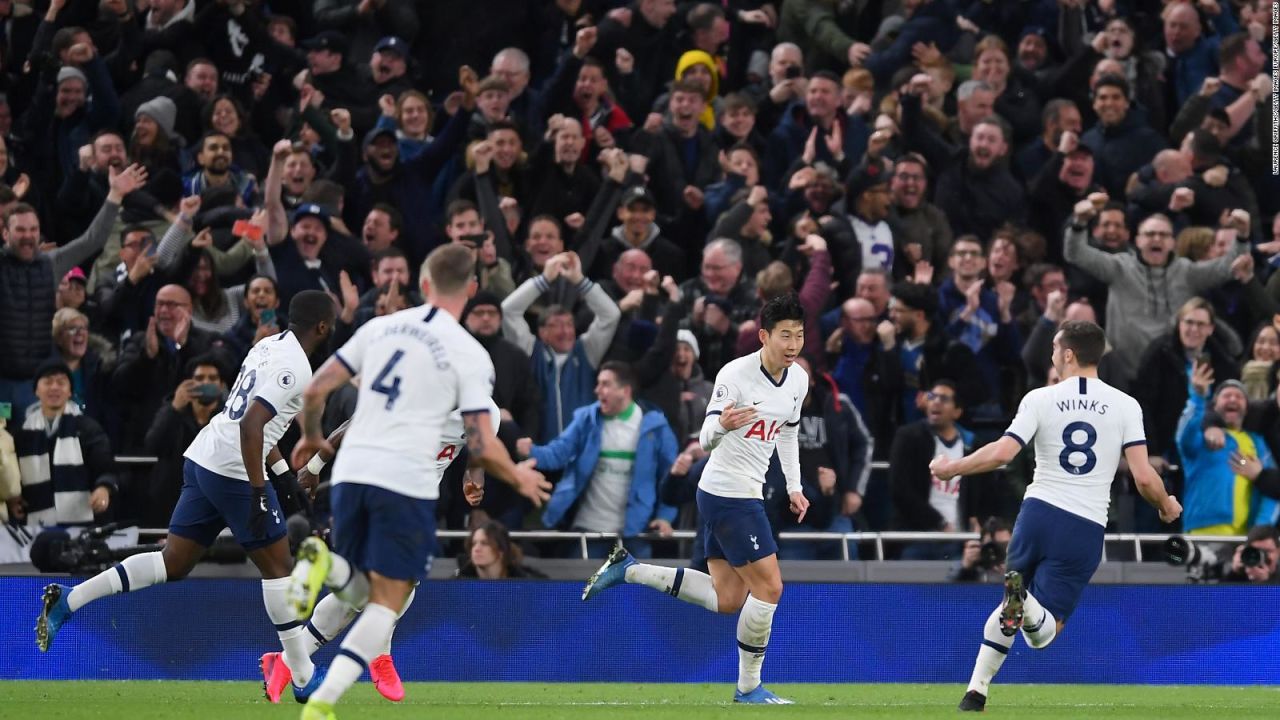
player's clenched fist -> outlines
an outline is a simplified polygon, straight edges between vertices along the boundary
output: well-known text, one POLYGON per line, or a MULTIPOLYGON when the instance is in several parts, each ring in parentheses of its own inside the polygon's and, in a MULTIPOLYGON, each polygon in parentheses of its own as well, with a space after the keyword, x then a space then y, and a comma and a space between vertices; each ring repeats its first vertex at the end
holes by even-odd
POLYGON ((720 423, 725 430, 731 432, 746 426, 751 423, 756 419, 756 410, 752 407, 746 406, 739 408, 734 407, 734 403, 730 402, 724 408, 720 416, 720 423))

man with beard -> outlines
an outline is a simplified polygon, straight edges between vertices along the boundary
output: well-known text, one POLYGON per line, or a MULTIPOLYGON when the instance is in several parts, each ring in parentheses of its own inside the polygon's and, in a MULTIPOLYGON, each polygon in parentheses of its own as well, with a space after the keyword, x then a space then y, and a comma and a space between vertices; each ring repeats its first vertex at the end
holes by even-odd
POLYGON ((345 272, 352 283, 361 291, 369 287, 369 254, 361 244, 348 237, 334 233, 328 212, 319 204, 303 204, 293 212, 289 239, 269 247, 276 268, 281 305, 288 305, 294 295, 304 290, 322 290, 338 296, 341 292, 341 275, 345 272))
POLYGON ((1213 396, 1213 409, 1225 425, 1225 445, 1212 451, 1205 445, 1203 423, 1210 386, 1213 382, 1214 372, 1211 364, 1195 362, 1190 380, 1192 390, 1178 427, 1177 446, 1186 470, 1185 496, 1187 511, 1182 525, 1187 534, 1222 535, 1243 535, 1255 526, 1276 524, 1279 510, 1276 499, 1263 497, 1246 473, 1251 471, 1254 477, 1263 469, 1274 469, 1276 464, 1262 435, 1242 429, 1248 402, 1244 385, 1239 380, 1225 380, 1218 385, 1213 396))
POLYGON ((252 175, 234 167, 232 163, 232 144, 229 136, 217 131, 210 131, 201 138, 196 160, 198 168, 183 178, 183 196, 200 195, 208 188, 226 186, 234 187, 246 207, 253 207, 256 203, 258 191, 256 179, 252 175))
POLYGON ((1099 79, 1093 90, 1093 107, 1098 117, 1098 123, 1081 136, 1080 142, 1090 147, 1097 163, 1095 173, 1097 180, 1112 197, 1122 197, 1130 175, 1152 159, 1166 144, 1164 138, 1145 123, 1138 113, 1131 112, 1129 83, 1121 76, 1108 75, 1099 79))
POLYGON ((1014 165, 1017 175, 1027 183, 1038 176, 1042 168, 1059 152, 1062 145, 1062 136, 1069 131, 1078 137, 1082 130, 1082 120, 1079 110, 1071 100, 1057 98, 1047 103, 1042 112, 1043 131, 1041 136, 1031 141, 1017 153, 1014 165))
POLYGON ((934 201, 951 221, 952 229, 958 234, 974 234, 980 237, 990 237, 999 226, 1007 222, 1020 222, 1026 213, 1023 185, 1010 173, 1006 161, 1009 134, 1005 123, 997 116, 991 116, 976 125, 971 133, 967 150, 954 156, 951 164, 939 177, 934 201))
POLYGON ((84 235, 61 247, 46 253, 40 251, 41 237, 39 216, 32 206, 19 203, 10 210, 4 220, 3 231, 4 247, 0 254, 0 348, 0 402, 11 402, 15 408, 23 408, 34 401, 30 382, 36 367, 51 354, 50 328, 56 307, 56 287, 61 278, 71 269, 101 251, 107 240, 124 197, 146 182, 146 172, 137 165, 118 173, 111 171, 110 190, 101 209, 84 235))
MULTIPOLYGON (((935 380, 953 377, 958 384, 961 405, 967 405, 970 400, 981 403, 986 393, 981 387, 982 379, 971 350, 963 344, 949 339, 935 319, 938 306, 938 294, 931 286, 908 282, 894 284, 889 306, 889 320, 881 322, 876 330, 886 351, 897 351, 902 380, 890 383, 901 388, 901 405, 897 414, 900 423, 913 422, 923 417, 924 394, 935 380), (888 332, 884 322, 892 323, 893 334, 888 332)), ((888 447, 880 447, 876 457, 887 456, 888 447)))
POLYGON ((467 79, 462 107, 451 116, 438 136, 423 152, 410 160, 401 158, 395 131, 386 127, 372 129, 363 140, 364 162, 353 178, 334 178, 348 188, 343 214, 351 228, 361 223, 375 204, 384 203, 402 210, 404 220, 401 246, 409 257, 412 266, 418 265, 441 239, 433 229, 439 221, 439 208, 431 201, 433 184, 445 165, 462 149, 470 117, 475 106, 473 80, 467 79))
POLYGON ((1182 303, 1231 280, 1231 264, 1238 255, 1248 252, 1249 216, 1241 210, 1233 211, 1228 226, 1219 232, 1235 232, 1237 241, 1219 258, 1199 262, 1173 256, 1174 236, 1172 224, 1166 216, 1158 214, 1146 218, 1138 227, 1137 252, 1109 254, 1087 244, 1085 234, 1089 223, 1108 199, 1105 194, 1096 193, 1077 203, 1065 236, 1064 258, 1110 287, 1106 306, 1107 338, 1116 351, 1118 366, 1126 383, 1133 378, 1144 350, 1155 338, 1167 331, 1169 318, 1182 303))
POLYGON ((950 224, 945 214, 935 205, 927 200, 929 165, 920 154, 912 152, 899 158, 894 168, 890 186, 892 202, 888 218, 897 232, 895 238, 900 238, 903 259, 913 270, 916 263, 922 260, 929 262, 936 270, 945 267, 953 236, 950 224))
POLYGON ((538 437, 540 428, 541 390, 534 381, 530 371, 530 357, 516 345, 502 336, 503 312, 500 300, 490 292, 480 291, 469 301, 463 316, 463 322, 469 332, 489 353, 495 368, 494 402, 500 407, 503 422, 516 422, 520 436, 538 437))
POLYGON ((1093 181, 1095 163, 1093 152, 1089 146, 1080 143, 1076 134, 1070 130, 1061 133, 1057 150, 1031 182, 1029 188, 1031 210, 1029 218, 1034 229, 1049 240, 1048 260, 1061 261, 1061 245, 1053 240, 1069 218, 1075 204, 1093 192, 1101 191, 1101 187, 1093 181))

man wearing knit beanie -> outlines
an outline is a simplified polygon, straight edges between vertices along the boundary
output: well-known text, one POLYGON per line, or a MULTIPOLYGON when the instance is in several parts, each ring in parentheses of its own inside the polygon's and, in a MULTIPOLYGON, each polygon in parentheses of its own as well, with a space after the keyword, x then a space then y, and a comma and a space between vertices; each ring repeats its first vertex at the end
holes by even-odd
POLYGON ((468 303, 462 316, 462 321, 466 328, 489 353, 495 368, 495 383, 492 397, 502 411, 504 419, 512 419, 519 425, 522 435, 535 435, 538 429, 541 394, 530 371, 530 358, 517 346, 501 336, 502 317, 501 300, 491 291, 479 291, 468 303))

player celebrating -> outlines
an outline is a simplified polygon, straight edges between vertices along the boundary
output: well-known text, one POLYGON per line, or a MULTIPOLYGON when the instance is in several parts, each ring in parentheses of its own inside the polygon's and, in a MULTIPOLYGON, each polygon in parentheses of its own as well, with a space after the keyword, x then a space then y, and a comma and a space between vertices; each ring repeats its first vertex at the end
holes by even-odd
MULTIPOLYGON (((306 628, 310 635, 308 649, 312 654, 340 633, 353 619, 358 609, 349 607, 333 593, 319 600, 306 628)), ((461 411, 456 409, 449 417, 442 432, 441 444, 425 483, 437 489, 446 470, 461 455, 466 442, 461 411)), ((399 703, 405 696, 404 688, 390 653, 391 636, 382 651, 369 665, 370 677, 379 693, 388 700, 399 703)), ((263 656, 261 663, 267 696, 276 700, 290 682, 288 665, 279 662, 280 654, 273 652, 263 656)), ((473 507, 483 499, 483 470, 468 468, 463 485, 464 496, 473 507)), ((316 476, 332 458, 317 452, 298 475, 301 483, 307 475, 316 476)), ((536 484, 518 489, 537 504, 546 499, 545 493, 536 484)), ((349 421, 332 432, 328 439, 334 449, 338 451, 349 421)), ((494 438, 501 420, 499 408, 490 400, 489 415, 494 438)), ((416 596, 416 586, 411 592, 398 617, 403 617, 416 596)))
POLYGON ((761 670, 773 619, 783 588, 776 555, 777 548, 761 497, 766 473, 776 447, 786 480, 791 509, 802 521, 809 504, 802 492, 797 431, 808 382, 805 372, 794 364, 804 345, 804 311, 794 293, 772 299, 762 309, 759 336, 763 350, 730 362, 718 374, 699 442, 711 454, 698 484, 697 507, 704 524, 705 549, 710 573, 638 563, 619 545, 584 588, 584 601, 610 587, 625 582, 645 585, 706 609, 728 614, 738 612, 739 675, 734 702, 758 704, 792 704, 761 685, 761 670))
POLYGON ((429 255, 422 281, 428 304, 371 320, 320 369, 304 394, 303 439, 294 449, 294 461, 305 462, 317 451, 333 454, 332 446, 321 436, 319 422, 326 395, 359 373, 359 401, 332 473, 333 536, 337 552, 331 553, 318 538, 310 538, 300 547, 290 598, 301 616, 308 617, 323 584, 350 608, 364 610, 346 636, 326 678, 303 709, 302 720, 334 719, 333 705, 385 647, 415 582, 423 579, 434 547, 435 484, 427 483, 445 422, 455 408, 461 409, 468 450, 478 464, 496 474, 518 480, 515 484, 549 486, 530 466, 515 466, 501 443, 494 442, 489 411, 494 372, 488 353, 458 322, 467 301, 476 289, 474 252, 457 244, 439 247, 429 255))
POLYGON ((1030 648, 1041 649, 1053 641, 1078 603, 1080 596, 1101 560, 1111 487, 1122 452, 1142 496, 1158 510, 1162 522, 1173 522, 1183 511, 1148 461, 1141 408, 1135 400, 1098 379, 1097 367, 1105 348, 1104 331, 1088 321, 1067 321, 1052 342, 1052 363, 1062 379, 1059 384, 1031 391, 1023 399, 1014 420, 1002 438, 961 459, 934 458, 929 468, 940 481, 991 471, 1011 461, 1034 438, 1036 454, 1034 481, 1027 489, 1008 549, 1003 603, 988 617, 973 674, 959 708, 963 711, 984 711, 990 682, 1000 668, 1019 629, 1030 648))
POLYGON ((296 697, 304 700, 324 676, 322 672, 313 672, 304 625, 290 608, 286 597, 292 565, 283 515, 274 488, 265 478, 264 456, 272 462, 272 471, 280 475, 290 469, 275 446, 302 405, 302 391, 312 376, 309 355, 325 345, 334 324, 336 309, 330 295, 320 291, 303 291, 290 301, 288 330, 257 342, 245 359, 223 412, 202 429, 185 453, 183 489, 172 516, 164 551, 134 555, 74 588, 53 584, 44 590, 44 606, 37 625, 37 639, 41 650, 47 650, 62 625, 85 604, 106 596, 185 578, 225 526, 229 528, 261 572, 264 603, 284 648, 284 661, 290 669, 296 697))

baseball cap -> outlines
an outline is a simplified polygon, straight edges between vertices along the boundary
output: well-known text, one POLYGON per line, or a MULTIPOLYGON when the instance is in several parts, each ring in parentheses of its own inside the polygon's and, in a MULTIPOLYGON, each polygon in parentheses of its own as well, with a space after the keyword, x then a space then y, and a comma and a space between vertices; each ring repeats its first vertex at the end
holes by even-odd
POLYGON ((72 282, 78 282, 83 285, 87 285, 87 279, 83 270, 79 267, 74 267, 65 273, 62 279, 63 281, 72 282))
POLYGON ((368 132, 364 138, 362 147, 366 148, 375 142, 378 138, 383 136, 392 138, 393 140, 397 138, 395 131, 386 127, 375 127, 368 132))
POLYGON ((347 42, 345 37, 342 33, 332 30, 327 30, 321 32, 314 36, 305 40, 301 43, 301 47, 308 51, 319 50, 326 50, 341 54, 345 54, 347 49, 347 42))
POLYGON ((657 206, 652 196, 649 192, 646 187, 638 185, 629 189, 624 193, 621 204, 624 207, 628 208, 637 203, 643 203, 652 207, 657 206))
POLYGON ((374 53, 387 52, 393 52, 403 57, 407 57, 409 52, 409 44, 404 40, 396 36, 385 36, 379 40, 374 49, 374 53))
POLYGON ((1215 400, 1219 397, 1224 390, 1228 388, 1236 388, 1248 398, 1248 390, 1242 381, 1235 379, 1228 379, 1218 384, 1214 391, 1213 396, 1215 400))
POLYGON ((849 197, 855 199, 864 192, 871 188, 881 185, 886 185, 891 181, 887 163, 880 159, 869 159, 853 170, 849 177, 847 190, 849 197))
POLYGON ((295 209, 291 218, 291 225, 296 223, 301 219, 308 216, 314 217, 318 219, 325 225, 326 229, 330 229, 330 215, 324 207, 315 203, 308 203, 300 205, 295 209))

